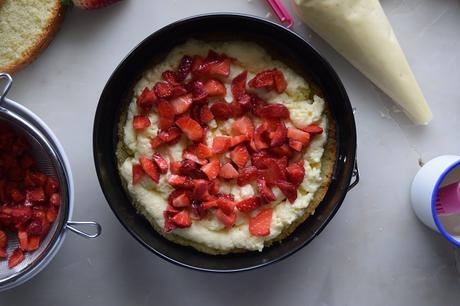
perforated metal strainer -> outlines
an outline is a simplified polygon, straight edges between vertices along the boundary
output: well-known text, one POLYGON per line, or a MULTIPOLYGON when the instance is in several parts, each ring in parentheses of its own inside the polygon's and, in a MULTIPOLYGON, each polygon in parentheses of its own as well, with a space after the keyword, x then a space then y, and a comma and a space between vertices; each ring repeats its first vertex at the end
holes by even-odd
MULTIPOLYGON (((31 151, 37 163, 38 169, 45 174, 55 178, 59 181, 61 202, 57 218, 50 228, 49 232, 36 251, 25 253, 25 260, 10 270, 6 260, 0 260, 0 291, 12 288, 30 279, 45 267, 55 255, 63 242, 67 229, 87 238, 94 238, 100 235, 101 227, 97 222, 80 222, 70 221, 73 209, 74 193, 73 181, 70 166, 62 147, 55 136, 45 123, 30 111, 5 97, 12 84, 12 79, 8 74, 0 73, 0 124, 8 124, 17 134, 26 138, 31 147, 31 151), (79 226, 94 227, 94 233, 87 233, 77 228, 79 226)), ((9 238, 7 251, 9 255, 19 244, 15 235, 7 233, 9 238)))

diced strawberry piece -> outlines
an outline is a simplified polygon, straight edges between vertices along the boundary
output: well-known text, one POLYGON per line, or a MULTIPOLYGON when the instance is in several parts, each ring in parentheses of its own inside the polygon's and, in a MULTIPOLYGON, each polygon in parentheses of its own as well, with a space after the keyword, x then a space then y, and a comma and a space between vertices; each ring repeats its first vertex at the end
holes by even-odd
POLYGON ((10 196, 13 201, 17 203, 25 200, 26 197, 25 197, 24 193, 15 188, 11 190, 10 195, 10 196))
POLYGON ((263 124, 255 130, 253 137, 254 144, 257 151, 258 151, 269 148, 269 145, 265 139, 264 140, 263 134, 267 131, 263 124))
POLYGON ((223 209, 217 209, 215 213, 216 217, 226 228, 230 228, 235 224, 236 218, 236 214, 235 212, 228 214, 225 213, 221 210, 223 209))
POLYGON ((186 207, 190 206, 191 203, 189 198, 187 194, 184 192, 179 195, 172 200, 172 206, 178 208, 186 207))
POLYGON ((289 139, 289 146, 296 151, 299 152, 301 151, 303 146, 302 142, 298 141, 299 140, 289 139))
POLYGON ((212 208, 217 208, 218 206, 218 199, 213 199, 215 200, 205 201, 207 202, 202 202, 202 208, 205 210, 214 209, 212 208))
POLYGON ((269 158, 269 154, 265 151, 260 151, 262 152, 256 152, 252 154, 251 158, 252 166, 254 166, 259 169, 261 169, 265 168, 265 159, 268 158, 269 158))
POLYGON ((5 249, 7 247, 8 239, 8 238, 5 232, 1 230, 0 231, 0 249, 5 249))
POLYGON ((164 223, 164 230, 165 232, 169 232, 174 229, 178 227, 176 225, 172 220, 172 219, 178 212, 179 214, 179 210, 177 210, 173 207, 172 206, 168 206, 164 211, 163 214, 165 222, 164 223))
POLYGON ((202 166, 201 169, 207 176, 210 179, 208 180, 212 180, 216 179, 219 173, 220 169, 220 161, 218 160, 213 160, 207 164, 202 166))
POLYGON ((227 136, 216 136, 213 138, 212 151, 215 154, 220 154, 225 152, 230 148, 231 144, 231 138, 227 136))
POLYGON ((292 183, 282 180, 281 180, 277 182, 277 185, 285 196, 287 197, 290 203, 294 203, 297 197, 297 192, 296 185, 295 187, 292 183))
POLYGON ((167 129, 173 125, 175 116, 175 111, 171 104, 166 100, 164 99, 159 99, 158 101, 157 110, 159 118, 159 124, 160 129, 166 130, 167 129))
POLYGON ((180 136, 182 135, 182 131, 177 127, 176 126, 172 126, 166 130, 163 130, 159 131, 157 137, 161 143, 168 143, 172 144, 180 140, 180 136))
POLYGON ((242 112, 250 111, 252 108, 252 100, 251 96, 247 94, 242 94, 237 101, 237 103, 241 106, 242 112))
POLYGON ((176 125, 180 128, 189 139, 193 141, 198 141, 203 138, 204 134, 204 132, 202 128, 199 123, 189 117, 182 117, 176 121, 176 125))
POLYGON ((254 196, 247 198, 237 203, 236 204, 237 209, 242 212, 249 212, 254 210, 258 208, 262 204, 261 201, 260 197, 254 196))
POLYGON ((10 269, 16 266, 21 263, 24 259, 24 255, 21 249, 20 248, 16 248, 10 256, 8 260, 8 266, 10 269))
POLYGON ((212 152, 210 148, 204 144, 203 143, 199 143, 196 145, 188 148, 189 151, 195 155, 196 155, 196 157, 200 159, 204 159, 208 158, 212 156, 212 152))
POLYGON ((166 160, 162 157, 160 153, 154 153, 152 159, 153 157, 153 160, 156 164, 158 167, 160 171, 160 173, 164 174, 167 173, 168 169, 168 165, 166 160))
POLYGON ((56 209, 52 206, 48 208, 46 215, 47 220, 51 223, 55 221, 57 217, 57 213, 58 213, 56 209))
POLYGON ((168 178, 168 182, 171 186, 175 187, 179 187, 188 188, 193 187, 191 180, 187 177, 179 175, 175 175, 173 174, 168 178))
POLYGON ((170 83, 162 81, 155 83, 153 90, 158 98, 168 98, 172 96, 173 87, 170 83))
POLYGON ((29 224, 27 227, 26 231, 28 234, 35 235, 41 235, 43 231, 42 221, 37 219, 33 219, 29 224))
POLYGON ((265 88, 269 90, 273 88, 274 84, 274 74, 272 70, 268 70, 260 72, 255 76, 255 77, 248 82, 248 86, 254 88, 265 88))
POLYGON ((243 71, 237 76, 232 80, 231 88, 232 94, 235 100, 237 101, 240 97, 246 93, 246 91, 247 71, 243 71))
POLYGON ((8 256, 6 249, 0 249, 0 258, 7 258, 8 256))
POLYGON ((176 78, 176 73, 173 71, 169 70, 162 72, 162 77, 165 81, 174 86, 179 85, 179 83, 176 78))
POLYGON ((305 174, 305 170, 304 166, 299 164, 300 163, 294 163, 290 165, 286 168, 286 169, 288 181, 292 183, 296 187, 300 185, 304 179, 305 174))
POLYGON ((190 70, 193 76, 197 76, 201 74, 207 67, 204 64, 204 58, 198 55, 195 55, 192 60, 190 68, 190 70))
POLYGON ((288 144, 283 144, 283 145, 276 147, 271 147, 269 150, 271 154, 275 157, 279 158, 285 156, 288 158, 291 158, 293 154, 288 144))
POLYGON ((311 136, 321 134, 323 133, 323 129, 319 126, 315 124, 312 124, 305 127, 302 127, 301 130, 310 134, 311 136))
POLYGON ((247 163, 249 159, 249 153, 245 145, 238 145, 230 154, 231 159, 239 168, 243 168, 247 163))
POLYGON ((271 221, 272 223, 273 208, 266 208, 261 211, 254 217, 250 218, 249 225, 249 232, 254 236, 268 236, 270 233, 271 221))
POLYGON ((177 70, 176 75, 176 80, 179 82, 183 82, 187 77, 190 71, 192 64, 192 59, 190 56, 184 55, 186 56, 183 56, 177 70))
POLYGON ((28 235, 26 231, 18 231, 18 233, 17 233, 20 249, 24 251, 27 251, 28 247, 28 235))
POLYGON ((257 115, 263 118, 274 119, 285 119, 289 118, 290 114, 289 111, 285 105, 277 103, 273 103, 265 106, 260 107, 257 112, 257 115))
POLYGON ((205 102, 208 96, 208 93, 204 85, 201 81, 195 81, 192 83, 191 84, 192 100, 198 102, 198 103, 205 102))
POLYGON ((142 178, 145 174, 145 172, 140 164, 137 164, 132 166, 132 185, 134 185, 138 183, 142 178))
POLYGON ((181 165, 181 162, 172 160, 170 162, 170 170, 172 174, 179 174, 180 169, 181 165))
POLYGON ((180 85, 176 85, 178 86, 174 86, 172 90, 172 98, 175 98, 186 95, 188 93, 187 89, 184 86, 180 85))
POLYGON ((192 225, 192 221, 189 214, 186 210, 184 210, 174 215, 176 216, 172 217, 172 220, 178 228, 186 228, 191 226, 192 225))
MULTIPOLYGON (((219 179, 214 179, 210 181, 209 186, 209 193, 213 195, 214 195, 220 192, 220 188, 221 184, 219 179)), ((220 169, 220 162, 219 164, 219 171, 220 169)), ((215 174, 210 174, 213 175, 215 174)))
POLYGON ((151 124, 150 120, 148 116, 140 115, 138 115, 133 117, 133 127, 136 131, 144 129, 150 126, 151 124))
POLYGON ((221 168, 219 172, 219 176, 226 179, 230 179, 237 178, 239 174, 237 170, 230 164, 232 163, 225 163, 221 168))
POLYGON ((187 95, 180 96, 171 100, 170 101, 176 115, 178 114, 182 114, 189 110, 193 102, 192 99, 192 94, 185 94, 187 95))
POLYGON ((248 135, 237 135, 239 136, 235 136, 231 137, 231 142, 230 147, 233 147, 251 139, 250 138, 248 135))
POLYGON ((151 160, 145 157, 140 157, 139 160, 142 168, 145 172, 154 182, 158 183, 159 181, 160 173, 158 168, 156 164, 151 160))
POLYGON ((235 121, 232 125, 232 133, 236 135, 246 135, 250 137, 251 137, 254 132, 254 126, 251 120, 247 117, 243 116, 235 121))
POLYGON ((138 107, 141 111, 146 113, 150 111, 152 107, 156 102, 157 101, 157 97, 154 91, 146 87, 138 98, 136 102, 138 107))
POLYGON ((38 236, 30 236, 29 239, 27 250, 28 251, 30 252, 38 249, 40 244, 40 237, 38 236))
POLYGON ((286 140, 287 134, 287 130, 284 124, 283 123, 279 123, 275 131, 271 133, 270 134, 271 141, 270 146, 273 147, 282 145, 286 140))
POLYGON ((284 180, 286 179, 285 168, 280 167, 280 166, 276 160, 272 158, 267 158, 263 160, 264 166, 264 168, 258 172, 265 178, 267 185, 271 187, 275 185, 278 180, 284 180))
POLYGON ((208 189, 209 183, 207 180, 201 179, 195 179, 193 182, 194 185, 193 194, 192 198, 195 200, 203 200, 210 197, 209 196, 208 189))
POLYGON ((230 71, 231 59, 227 58, 225 58, 225 59, 217 61, 213 61, 213 62, 207 64, 207 74, 211 76, 221 76, 228 77, 230 73, 230 71))
POLYGON ((230 103, 231 113, 231 115, 235 118, 237 118, 243 116, 245 112, 242 106, 238 101, 234 100, 234 101, 230 103))
POLYGON ((226 89, 224 85, 221 81, 214 79, 208 79, 204 84, 204 86, 207 92, 210 97, 219 96, 225 96, 226 94, 226 89))
POLYGON ((259 177, 258 179, 257 177, 257 185, 258 191, 262 200, 266 203, 268 203, 276 200, 276 198, 271 189, 268 187, 266 182, 264 178, 263 177, 259 177))
POLYGON ((200 116, 199 114, 200 122, 204 124, 205 124, 209 122, 214 119, 214 115, 213 114, 208 106, 209 105, 203 105, 200 109, 200 116))
POLYGON ((235 212, 236 203, 232 200, 234 199, 230 199, 225 196, 219 196, 217 200, 218 206, 225 214, 231 214, 235 212))
POLYGON ((240 170, 240 173, 237 180, 237 184, 240 186, 243 186, 256 179, 257 177, 257 168, 253 166, 249 166, 240 170))
POLYGON ((291 139, 299 141, 305 146, 306 145, 310 142, 310 134, 299 129, 295 128, 288 128, 287 135, 288 138, 291 139))
POLYGON ((280 94, 284 92, 287 88, 287 84, 288 85, 283 73, 279 70, 278 69, 274 69, 273 71, 273 75, 275 90, 280 94))
POLYGON ((48 177, 47 180, 45 187, 45 192, 47 196, 50 196, 55 193, 58 192, 59 188, 59 182, 55 179, 51 177, 48 177))
POLYGON ((179 173, 182 175, 189 177, 200 177, 199 165, 195 162, 189 159, 185 159, 181 161, 181 165, 179 173))
POLYGON ((30 189, 26 191, 26 197, 28 201, 33 202, 40 202, 45 201, 45 193, 43 189, 44 188, 38 187, 36 188, 30 189))
POLYGON ((155 149, 159 147, 165 143, 165 142, 161 140, 159 136, 157 136, 155 137, 150 140, 150 144, 153 150, 154 149, 155 149))
POLYGON ((21 158, 20 164, 22 169, 29 169, 35 165, 35 161, 33 157, 32 156, 28 154, 24 154, 21 158))
POLYGON ((55 193, 51 195, 49 201, 51 205, 56 206, 60 206, 61 202, 61 198, 59 194, 57 193, 55 193))
POLYGON ((30 172, 30 178, 33 182, 35 187, 36 186, 39 187, 43 187, 45 186, 48 179, 48 177, 44 174, 40 172, 30 172))
POLYGON ((229 104, 223 101, 219 101, 211 105, 210 110, 212 113, 215 119, 220 120, 228 120, 232 115, 232 110, 229 104))
POLYGON ((182 155, 185 161, 186 160, 190 160, 200 165, 204 165, 208 163, 208 162, 206 159, 198 158, 197 155, 187 150, 184 150, 182 155))

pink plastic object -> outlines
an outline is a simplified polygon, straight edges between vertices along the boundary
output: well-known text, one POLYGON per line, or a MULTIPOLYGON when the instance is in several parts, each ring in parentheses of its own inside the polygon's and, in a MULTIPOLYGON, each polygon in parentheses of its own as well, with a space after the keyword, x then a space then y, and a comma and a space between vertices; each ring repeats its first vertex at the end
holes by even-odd
POLYGON ((451 184, 441 188, 438 191, 436 201, 436 211, 438 215, 447 214, 460 213, 460 181, 455 183, 451 184))
POLYGON ((293 25, 293 20, 291 16, 284 6, 281 0, 267 0, 268 3, 274 12, 281 22, 287 24, 286 27, 290 29, 293 25))

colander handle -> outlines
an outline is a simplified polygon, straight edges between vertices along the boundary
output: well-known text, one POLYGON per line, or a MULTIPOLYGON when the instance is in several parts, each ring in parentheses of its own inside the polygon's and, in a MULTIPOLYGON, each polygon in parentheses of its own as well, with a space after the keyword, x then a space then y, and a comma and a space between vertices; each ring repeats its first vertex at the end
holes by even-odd
POLYGON ((81 236, 89 239, 98 237, 101 233, 102 229, 101 225, 95 222, 89 221, 68 221, 66 225, 66 228, 75 233, 81 236), (95 228, 95 233, 91 234, 77 228, 82 226, 88 228, 90 227, 95 228))
POLYGON ((0 85, 0 105, 3 103, 4 99, 6 96, 11 87, 12 83, 12 78, 9 74, 5 73, 0 73, 0 81, 3 81, 1 80, 6 79, 5 85, 1 85, 1 82, 0 85))

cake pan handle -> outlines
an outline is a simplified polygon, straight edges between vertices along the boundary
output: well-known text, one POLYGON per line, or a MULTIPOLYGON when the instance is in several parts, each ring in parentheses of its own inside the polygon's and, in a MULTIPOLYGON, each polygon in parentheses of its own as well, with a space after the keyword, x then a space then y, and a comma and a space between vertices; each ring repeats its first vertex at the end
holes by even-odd
POLYGON ((349 191, 355 187, 358 184, 360 179, 358 167, 357 160, 356 158, 355 161, 352 173, 352 179, 350 184, 348 188, 348 192, 349 191))
POLYGON ((98 237, 101 234, 102 228, 100 224, 96 222, 88 221, 68 221, 66 225, 66 228, 75 233, 81 236, 89 239, 98 237), (94 233, 91 233, 78 229, 78 227, 93 228, 94 228, 94 233))
POLYGON ((0 107, 3 102, 7 94, 11 87, 12 83, 12 78, 9 74, 5 73, 0 73, 0 107), (3 80, 6 80, 6 82, 3 82, 3 80), (2 83, 5 83, 3 86, 2 83))

